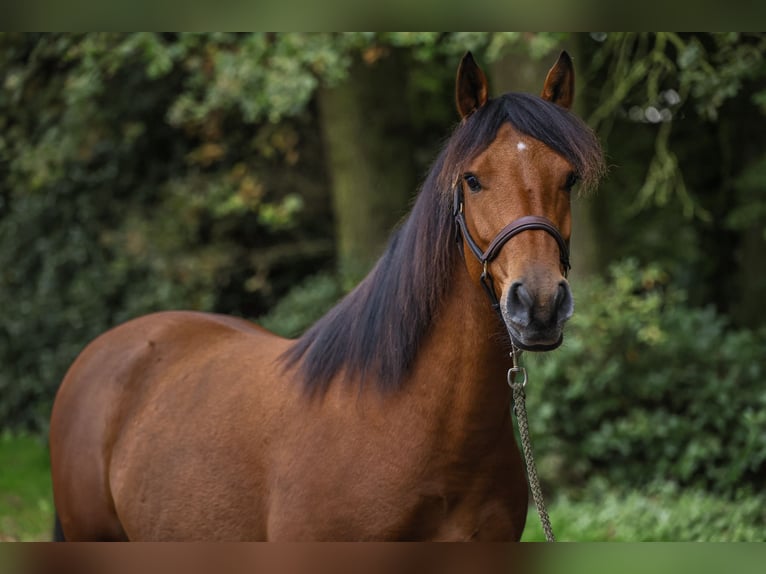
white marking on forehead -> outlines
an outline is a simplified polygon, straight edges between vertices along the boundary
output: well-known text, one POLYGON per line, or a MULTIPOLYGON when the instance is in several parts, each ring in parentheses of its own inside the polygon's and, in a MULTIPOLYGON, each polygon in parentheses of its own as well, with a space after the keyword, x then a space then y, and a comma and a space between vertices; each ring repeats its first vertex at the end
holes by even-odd
POLYGON ((517 148, 520 152, 521 151, 527 148, 526 144, 524 142, 520 141, 517 144, 517 148))

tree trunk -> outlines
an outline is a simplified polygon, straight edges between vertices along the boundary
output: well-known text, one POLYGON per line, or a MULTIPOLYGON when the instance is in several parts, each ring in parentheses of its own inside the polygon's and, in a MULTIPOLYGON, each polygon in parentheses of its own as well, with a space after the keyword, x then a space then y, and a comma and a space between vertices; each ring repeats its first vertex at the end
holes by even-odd
POLYGON ((373 63, 368 63, 360 59, 353 64, 349 78, 340 86, 319 90, 320 114, 332 187, 337 243, 338 267, 344 288, 350 288, 364 276, 381 252, 392 229, 407 210, 409 199, 416 185, 409 134, 409 109, 406 103, 406 69, 402 54, 392 51, 373 63))
MULTIPOLYGON (((703 239, 716 264, 708 280, 713 287, 714 300, 719 310, 730 313, 737 326, 756 328, 766 323, 766 307, 762 304, 766 289, 766 276, 763 272, 764 256, 766 252, 766 240, 764 233, 766 222, 761 218, 746 225, 741 223, 734 228, 727 221, 733 210, 742 210, 744 206, 757 211, 764 204, 762 183, 766 178, 766 171, 763 167, 766 149, 761 136, 766 128, 766 121, 750 100, 752 91, 744 90, 722 110, 718 124, 718 147, 716 155, 721 168, 719 190, 714 196, 713 227, 706 229, 703 239), (750 172, 747 185, 741 179, 746 170, 750 172)), ((765 89, 762 82, 759 89, 765 89)))
POLYGON ((743 232, 740 248, 740 263, 738 276, 739 282, 739 296, 735 301, 733 308, 733 314, 736 324, 747 327, 756 328, 766 324, 766 312, 763 299, 766 288, 766 275, 763 271, 764 255, 766 251, 766 241, 763 227, 753 227, 743 232))

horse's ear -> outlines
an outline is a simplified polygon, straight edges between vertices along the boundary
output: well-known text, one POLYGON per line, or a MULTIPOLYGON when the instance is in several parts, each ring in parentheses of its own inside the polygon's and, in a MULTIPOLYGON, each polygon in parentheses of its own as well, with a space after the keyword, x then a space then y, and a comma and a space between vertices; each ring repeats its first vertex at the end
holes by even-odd
POLYGON ((486 76, 476 63, 470 51, 464 55, 461 61, 457 72, 456 85, 456 105, 461 118, 464 118, 485 104, 488 98, 488 86, 486 76))
POLYGON ((542 98, 558 105, 566 109, 570 109, 574 99, 574 69, 571 57, 566 51, 562 51, 557 61, 548 73, 541 95, 542 98))

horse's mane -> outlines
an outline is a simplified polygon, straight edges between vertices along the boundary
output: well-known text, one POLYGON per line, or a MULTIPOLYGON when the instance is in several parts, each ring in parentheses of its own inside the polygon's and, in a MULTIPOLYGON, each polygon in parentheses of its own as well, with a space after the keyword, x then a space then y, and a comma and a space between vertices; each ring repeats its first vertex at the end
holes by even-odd
POLYGON ((604 171, 600 145, 595 135, 581 120, 562 108, 533 95, 513 93, 490 100, 458 125, 431 168, 409 215, 393 234, 385 251, 372 270, 361 283, 303 335, 281 358, 288 364, 297 364, 305 387, 311 392, 326 390, 332 380, 342 373, 346 379, 372 383, 381 390, 392 390, 400 387, 416 358, 421 343, 431 325, 448 287, 453 267, 460 258, 455 242, 455 226, 452 214, 452 190, 465 165, 480 153, 494 140, 501 125, 508 122, 519 131, 541 141, 569 161, 586 187, 595 184, 604 171))

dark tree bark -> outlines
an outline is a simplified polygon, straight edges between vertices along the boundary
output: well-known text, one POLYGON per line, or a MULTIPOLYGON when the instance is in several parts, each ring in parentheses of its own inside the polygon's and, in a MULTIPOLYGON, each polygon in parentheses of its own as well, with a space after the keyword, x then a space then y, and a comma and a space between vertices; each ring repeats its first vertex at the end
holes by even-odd
POLYGON ((409 109, 406 98, 407 72, 403 55, 394 50, 371 64, 359 59, 353 64, 349 78, 342 85, 319 91, 319 105, 332 189, 336 227, 338 266, 345 287, 351 287, 364 276, 379 255, 393 228, 407 210, 409 198, 416 187, 410 133, 409 109))

